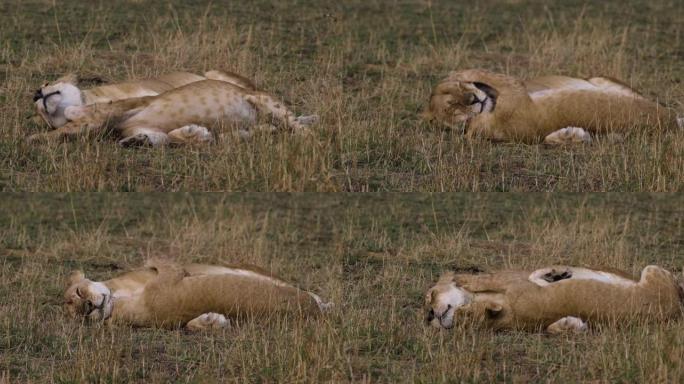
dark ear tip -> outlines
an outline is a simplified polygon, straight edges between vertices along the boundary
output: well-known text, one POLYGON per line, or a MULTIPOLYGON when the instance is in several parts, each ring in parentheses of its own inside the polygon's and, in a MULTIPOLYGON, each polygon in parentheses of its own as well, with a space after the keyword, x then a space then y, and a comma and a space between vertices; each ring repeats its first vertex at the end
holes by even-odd
POLYGON ((496 89, 485 83, 479 82, 473 82, 473 85, 479 89, 484 92, 490 97, 498 97, 498 92, 496 89))

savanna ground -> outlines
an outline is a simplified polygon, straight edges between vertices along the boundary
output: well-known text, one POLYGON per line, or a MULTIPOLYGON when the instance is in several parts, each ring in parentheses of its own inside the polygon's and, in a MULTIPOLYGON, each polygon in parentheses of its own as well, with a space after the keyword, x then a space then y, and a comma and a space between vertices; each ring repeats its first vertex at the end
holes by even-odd
POLYGON ((464 328, 442 333, 425 326, 421 308, 425 291, 444 270, 496 269, 513 267, 534 268, 554 263, 609 266, 637 273, 647 264, 656 263, 675 272, 684 267, 684 197, 675 195, 610 194, 606 195, 369 195, 174 195, 69 194, 42 196, 6 195, 0 202, 0 376, 18 382, 356 382, 629 382, 672 383, 684 381, 684 337, 682 320, 664 324, 633 324, 619 328, 595 329, 583 335, 553 337, 540 333, 478 331, 464 328), (78 267, 92 277, 101 280, 140 264, 151 255, 168 257, 183 262, 228 263, 243 262, 260 265, 336 303, 332 313, 318 320, 250 320, 223 331, 201 334, 80 324, 69 319, 61 311, 61 296, 67 274, 78 267))
POLYGON ((684 87, 684 14, 679 0, 590 2, 573 0, 552 2, 526 1, 397 1, 355 0, 338 2, 260 0, 244 2, 160 0, 136 1, 102 1, 3 0, 0 7, 0 186, 5 190, 56 191, 186 190, 335 191, 343 190, 462 191, 680 191, 684 185, 684 131, 661 135, 635 134, 618 143, 600 141, 585 147, 565 148, 464 141, 459 132, 428 125, 416 117, 427 101, 432 86, 450 70, 479 67, 523 77, 551 74, 578 76, 607 75, 622 79, 647 95, 683 113, 684 87), (215 68, 232 70, 254 79, 261 88, 279 95, 301 113, 318 113, 322 119, 313 136, 305 139, 284 134, 259 136, 247 142, 225 140, 208 148, 120 149, 110 140, 29 146, 22 139, 45 128, 32 121, 31 93, 43 82, 69 72, 116 81, 155 75, 174 70, 200 72, 215 68))

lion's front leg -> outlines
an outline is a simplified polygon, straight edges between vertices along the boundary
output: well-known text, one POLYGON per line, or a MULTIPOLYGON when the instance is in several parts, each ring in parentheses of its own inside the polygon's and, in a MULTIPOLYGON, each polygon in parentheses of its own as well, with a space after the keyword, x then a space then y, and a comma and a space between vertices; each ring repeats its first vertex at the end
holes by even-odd
POLYGON ((212 330, 225 328, 230 326, 230 322, 226 319, 224 315, 218 313, 210 312, 201 315, 194 319, 190 321, 185 325, 185 329, 189 331, 193 331, 212 330))
POLYGON ((464 274, 459 274, 454 276, 454 281, 456 285, 467 290, 468 291, 473 293, 480 292, 505 292, 507 289, 507 282, 502 280, 497 276, 493 274, 480 274, 476 275, 464 274))
POLYGON ((465 136, 468 140, 477 139, 482 139, 497 142, 505 141, 505 136, 498 127, 496 119, 492 114, 482 114, 473 118, 466 123, 465 136))
POLYGON ((72 138, 77 136, 88 135, 98 130, 101 126, 88 121, 85 122, 81 121, 72 121, 54 130, 31 135, 26 140, 31 143, 42 142, 49 142, 72 138))

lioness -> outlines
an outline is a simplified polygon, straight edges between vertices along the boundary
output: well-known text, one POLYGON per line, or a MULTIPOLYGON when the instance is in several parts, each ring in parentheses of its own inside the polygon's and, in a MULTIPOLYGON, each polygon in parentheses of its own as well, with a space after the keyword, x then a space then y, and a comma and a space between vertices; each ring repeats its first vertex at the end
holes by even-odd
MULTIPOLYGON (((140 145, 159 146, 169 144, 205 143, 213 141, 213 133, 227 124, 237 126, 239 136, 249 136, 251 128, 263 128, 257 125, 258 115, 267 116, 271 119, 265 125, 266 129, 272 131, 282 127, 297 132, 305 132, 307 127, 318 120, 318 116, 314 115, 297 117, 280 101, 268 94, 225 77, 214 76, 220 80, 209 79, 191 82, 158 95, 124 99, 105 103, 96 103, 89 105, 71 105, 64 108, 63 113, 67 123, 55 130, 30 136, 29 141, 58 139, 108 129, 123 138, 118 142, 123 146, 140 145)), ((48 110, 51 98, 47 99, 48 110)))
POLYGON ((72 272, 64 296, 67 312, 74 317, 82 317, 91 321, 104 321, 144 327, 158 327, 171 328, 180 326, 193 330, 225 327, 228 323, 226 317, 260 316, 289 312, 315 316, 331 306, 313 293, 301 290, 255 267, 230 267, 194 264, 183 266, 168 262, 152 261, 147 268, 133 271, 103 282, 94 282, 85 278, 81 271, 72 272))
POLYGON ((65 113, 65 108, 102 103, 106 103, 119 100, 149 96, 155 96, 172 89, 194 82, 209 79, 225 81, 249 90, 256 90, 254 84, 249 80, 235 73, 213 70, 207 72, 202 76, 187 72, 175 72, 163 75, 158 77, 105 85, 87 89, 79 89, 79 77, 74 74, 68 74, 52 82, 46 82, 34 93, 33 100, 38 113, 51 128, 59 128, 68 122, 65 113))
POLYGON ((509 76, 476 69, 452 72, 434 88, 429 103, 422 116, 429 120, 433 120, 454 128, 464 122, 466 137, 480 137, 496 141, 515 141, 533 143, 543 141, 548 144, 559 144, 591 141, 590 133, 623 133, 635 126, 647 126, 655 128, 669 128, 684 123, 677 120, 674 111, 644 97, 628 86, 616 80, 605 77, 595 77, 587 80, 562 76, 546 76, 525 81, 509 76))
POLYGON ((651 319, 664 319, 682 316, 682 289, 673 275, 668 271, 656 266, 648 266, 643 269, 640 280, 636 280, 620 272, 611 272, 577 267, 556 266, 532 271, 504 271, 476 275, 445 273, 426 294, 427 320, 433 327, 450 329, 459 321, 473 321, 478 325, 496 329, 518 329, 533 330, 541 327, 552 333, 567 331, 583 331, 587 329, 587 321, 601 323, 640 318, 651 319))

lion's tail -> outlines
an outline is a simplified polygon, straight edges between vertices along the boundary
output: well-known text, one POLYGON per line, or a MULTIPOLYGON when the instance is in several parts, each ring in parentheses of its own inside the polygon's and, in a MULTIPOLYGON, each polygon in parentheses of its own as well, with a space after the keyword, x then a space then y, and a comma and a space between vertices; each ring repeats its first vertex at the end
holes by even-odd
POLYGON ((331 310, 334 306, 335 305, 331 302, 326 302, 319 296, 311 292, 307 292, 314 300, 318 306, 321 312, 321 313, 325 313, 331 310))

